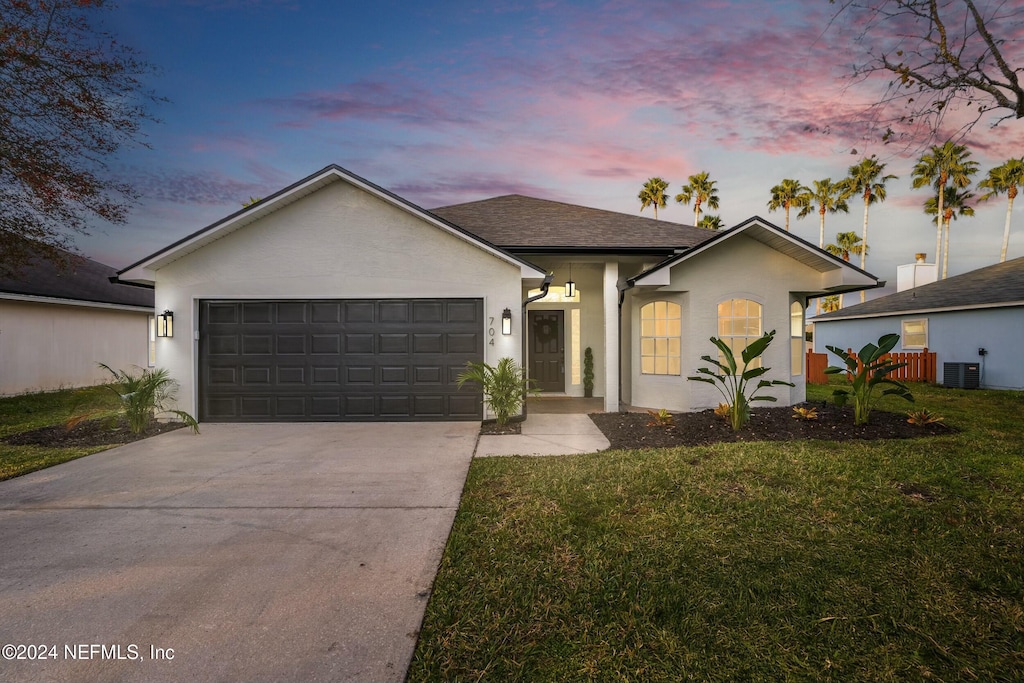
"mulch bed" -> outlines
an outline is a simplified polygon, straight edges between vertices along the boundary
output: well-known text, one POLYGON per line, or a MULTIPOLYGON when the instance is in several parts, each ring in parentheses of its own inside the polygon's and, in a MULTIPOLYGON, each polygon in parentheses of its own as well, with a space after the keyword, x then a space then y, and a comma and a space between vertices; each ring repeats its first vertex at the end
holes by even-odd
POLYGON ((854 425, 853 408, 848 406, 840 408, 831 404, 805 403, 802 407, 817 407, 818 418, 814 420, 794 419, 793 407, 753 408, 749 423, 739 432, 733 432, 728 422, 712 410, 690 413, 673 413, 673 427, 647 426, 652 417, 646 413, 594 413, 589 416, 609 440, 613 449, 629 449, 708 445, 721 442, 784 441, 815 439, 834 441, 892 439, 906 439, 954 433, 958 430, 941 422, 917 426, 908 423, 906 414, 873 410, 867 425, 854 425))
POLYGON ((489 420, 482 423, 480 431, 480 435, 504 435, 521 434, 522 421, 509 421, 503 426, 499 426, 496 421, 489 420))
POLYGON ((38 445, 55 448, 76 447, 88 447, 115 444, 125 444, 184 427, 182 422, 164 422, 152 421, 143 432, 136 434, 131 432, 125 419, 102 418, 83 421, 70 430, 61 425, 45 427, 8 436, 2 440, 10 445, 38 445))

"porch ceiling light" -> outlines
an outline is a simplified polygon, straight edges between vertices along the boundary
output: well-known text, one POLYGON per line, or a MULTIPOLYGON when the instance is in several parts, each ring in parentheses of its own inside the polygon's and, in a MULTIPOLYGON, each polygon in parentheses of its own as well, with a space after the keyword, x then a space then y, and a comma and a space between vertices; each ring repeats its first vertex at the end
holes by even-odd
POLYGON ((512 316, 510 308, 505 308, 502 315, 501 329, 503 335, 511 335, 512 331, 512 316))
POLYGON ((565 294, 566 298, 571 298, 575 296, 576 288, 574 281, 572 280, 571 271, 572 264, 570 262, 569 267, 569 278, 565 285, 565 294))
POLYGON ((173 337, 173 312, 166 310, 163 313, 157 316, 157 337, 173 337))

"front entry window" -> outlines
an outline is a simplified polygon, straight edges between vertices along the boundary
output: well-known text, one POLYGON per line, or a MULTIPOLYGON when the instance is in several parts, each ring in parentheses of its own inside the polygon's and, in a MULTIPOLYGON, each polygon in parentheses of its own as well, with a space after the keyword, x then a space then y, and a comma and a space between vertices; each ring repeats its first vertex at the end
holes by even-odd
POLYGON ((655 301, 641 307, 641 370, 642 374, 667 375, 681 375, 680 355, 681 319, 681 308, 679 304, 665 301, 655 301))

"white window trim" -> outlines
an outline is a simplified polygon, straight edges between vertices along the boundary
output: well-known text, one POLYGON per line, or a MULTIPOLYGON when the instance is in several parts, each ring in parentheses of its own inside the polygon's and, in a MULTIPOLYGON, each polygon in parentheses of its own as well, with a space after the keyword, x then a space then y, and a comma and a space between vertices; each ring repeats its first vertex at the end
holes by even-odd
MULTIPOLYGON (((680 330, 682 326, 682 307, 679 303, 665 299, 657 299, 646 302, 639 307, 638 313, 640 317, 639 339, 640 343, 638 347, 640 355, 640 374, 647 377, 682 377, 682 342, 681 335, 643 335, 643 310, 648 306, 661 302, 675 306, 679 312, 680 330), (663 373, 655 372, 643 372, 643 358, 657 358, 657 356, 645 356, 643 352, 643 340, 648 339, 679 339, 680 352, 674 356, 670 352, 666 359, 666 364, 674 358, 679 362, 679 372, 674 373, 669 371, 663 373)), ((666 318, 667 322, 673 318, 666 318)))
POLYGON ((156 319, 155 315, 148 315, 147 338, 147 363, 148 367, 155 367, 156 363, 155 353, 156 335, 156 319))

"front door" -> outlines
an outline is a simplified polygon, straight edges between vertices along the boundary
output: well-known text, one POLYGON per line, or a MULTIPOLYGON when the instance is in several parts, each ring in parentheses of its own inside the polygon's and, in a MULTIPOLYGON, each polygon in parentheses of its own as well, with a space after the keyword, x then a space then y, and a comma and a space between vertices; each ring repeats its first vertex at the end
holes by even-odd
POLYGON ((536 388, 546 392, 565 392, 564 365, 564 338, 563 311, 559 311, 530 311, 529 323, 529 331, 531 343, 530 352, 530 376, 535 382, 536 388))

